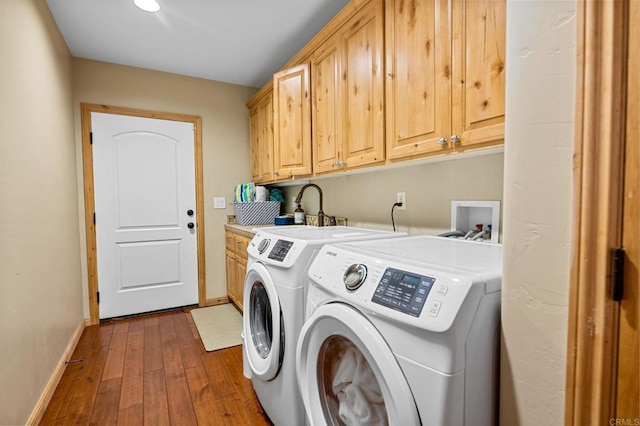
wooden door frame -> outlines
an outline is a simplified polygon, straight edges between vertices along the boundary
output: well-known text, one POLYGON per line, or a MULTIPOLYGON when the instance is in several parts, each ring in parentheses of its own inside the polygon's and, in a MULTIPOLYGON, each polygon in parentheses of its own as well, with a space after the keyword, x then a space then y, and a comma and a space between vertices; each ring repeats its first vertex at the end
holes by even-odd
POLYGON ((573 253, 569 299, 569 319, 566 382, 565 425, 606 425, 614 417, 616 359, 619 304, 611 299, 612 271, 611 250, 621 245, 623 177, 625 134, 625 84, 626 74, 627 0, 611 2, 577 2, 577 22, 578 26, 577 55, 576 131, 574 161, 574 220, 573 253))
POLYGON ((97 248, 94 218, 95 206, 94 191, 93 158, 91 143, 91 112, 175 121, 192 123, 195 127, 194 140, 195 180, 196 204, 196 225, 198 264, 198 306, 204 306, 206 301, 205 274, 204 206, 203 185, 202 152, 202 132, 201 117, 197 116, 101 105, 81 103, 81 119, 83 166, 86 248, 87 252, 88 291, 90 314, 90 324, 98 324, 100 320, 97 297, 98 287, 97 262, 97 248))

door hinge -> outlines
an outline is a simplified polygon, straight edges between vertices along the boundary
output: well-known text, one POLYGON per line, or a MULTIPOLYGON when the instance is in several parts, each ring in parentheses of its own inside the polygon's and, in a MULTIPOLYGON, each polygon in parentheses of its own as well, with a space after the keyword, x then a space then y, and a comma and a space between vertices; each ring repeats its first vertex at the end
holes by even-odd
POLYGON ((93 223, 95 226, 96 222, 96 214, 94 211, 93 216, 93 223))
POLYGON ((96 299, 98 305, 100 302, 100 293, 99 290, 96 294, 96 299))
POLYGON ((93 145, 93 134, 94 133, 90 132, 90 139, 89 137, 90 141, 90 144, 93 145))
POLYGON ((612 299, 615 301, 622 301, 624 294, 624 268, 625 252, 623 248, 616 248, 612 250, 613 264, 613 268, 612 299))

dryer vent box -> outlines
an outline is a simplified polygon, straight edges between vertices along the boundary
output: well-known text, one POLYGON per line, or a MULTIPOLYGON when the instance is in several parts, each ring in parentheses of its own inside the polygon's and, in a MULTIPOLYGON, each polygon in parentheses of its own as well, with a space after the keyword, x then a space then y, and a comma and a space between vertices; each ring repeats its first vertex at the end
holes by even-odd
POLYGON ((495 243, 499 243, 500 221, 500 201, 452 201, 451 214, 451 231, 461 231, 465 233, 476 229, 476 226, 481 224, 486 231, 489 224, 491 228, 491 236, 490 240, 484 240, 495 243))

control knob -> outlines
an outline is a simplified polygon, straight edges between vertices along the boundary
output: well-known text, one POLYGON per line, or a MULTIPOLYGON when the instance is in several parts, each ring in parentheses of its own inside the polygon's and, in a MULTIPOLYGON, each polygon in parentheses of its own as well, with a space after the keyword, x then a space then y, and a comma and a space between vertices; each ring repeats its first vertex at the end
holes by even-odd
POLYGON ((261 254, 268 248, 270 243, 270 239, 266 238, 262 240, 261 240, 257 248, 258 252, 261 254))
POLYGON ((353 264, 348 267, 344 273, 343 277, 343 281, 346 288, 350 291, 354 291, 360 287, 365 281, 367 276, 367 267, 363 264, 353 264))

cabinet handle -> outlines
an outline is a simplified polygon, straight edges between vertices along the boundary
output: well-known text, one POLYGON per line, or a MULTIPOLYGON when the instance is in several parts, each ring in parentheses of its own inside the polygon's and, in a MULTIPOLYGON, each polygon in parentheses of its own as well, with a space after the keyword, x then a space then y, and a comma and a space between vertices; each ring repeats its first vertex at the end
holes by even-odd
POLYGON ((443 137, 440 137, 438 141, 438 143, 442 146, 446 146, 447 144, 447 139, 443 137))
POLYGON ((453 134, 452 136, 451 134, 451 139, 452 143, 458 143, 460 142, 460 138, 455 134, 453 134))
POLYGON ((278 171, 273 171, 273 173, 276 177, 277 176, 279 175, 278 171))

